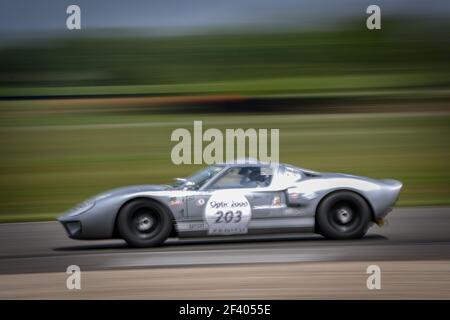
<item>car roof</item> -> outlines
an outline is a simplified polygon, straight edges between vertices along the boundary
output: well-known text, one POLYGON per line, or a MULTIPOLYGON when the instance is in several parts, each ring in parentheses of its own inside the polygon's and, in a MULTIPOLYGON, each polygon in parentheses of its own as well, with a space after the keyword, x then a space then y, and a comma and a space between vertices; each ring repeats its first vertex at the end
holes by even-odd
POLYGON ((222 165, 230 167, 234 167, 251 166, 260 166, 279 165, 284 165, 280 163, 276 163, 272 162, 273 163, 259 161, 259 160, 251 158, 241 158, 243 159, 238 159, 234 161, 228 161, 218 165, 222 165))
POLYGON ((284 163, 268 162, 263 162, 256 159, 248 158, 242 158, 244 159, 239 159, 235 161, 231 161, 222 163, 221 164, 217 164, 218 166, 231 167, 241 167, 268 166, 289 167, 300 171, 307 175, 316 176, 320 175, 320 173, 309 169, 303 168, 288 164, 284 163))

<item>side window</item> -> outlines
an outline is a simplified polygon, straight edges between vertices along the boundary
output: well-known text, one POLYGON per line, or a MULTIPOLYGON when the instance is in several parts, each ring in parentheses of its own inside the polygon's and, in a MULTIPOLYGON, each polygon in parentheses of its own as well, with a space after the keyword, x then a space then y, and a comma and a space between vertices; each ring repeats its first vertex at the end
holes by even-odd
POLYGON ((210 187, 210 189, 219 189, 242 188, 252 188, 267 187, 271 182, 272 176, 272 172, 267 172, 267 170, 264 170, 259 167, 235 167, 230 169, 220 178, 214 183, 210 187))

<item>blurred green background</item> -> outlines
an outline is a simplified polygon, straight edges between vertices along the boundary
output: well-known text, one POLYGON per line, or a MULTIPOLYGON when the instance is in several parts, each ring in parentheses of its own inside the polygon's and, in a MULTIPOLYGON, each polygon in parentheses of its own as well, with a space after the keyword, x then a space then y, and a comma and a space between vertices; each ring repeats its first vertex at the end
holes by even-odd
POLYGON ((443 22, 431 28, 412 28, 421 21, 383 21, 383 30, 368 31, 363 23, 344 22, 337 30, 313 31, 292 30, 281 32, 249 32, 245 29, 239 33, 211 33, 196 35, 148 37, 131 34, 127 36, 116 36, 66 37, 1 48, 0 59, 2 67, 0 79, 0 94, 4 96, 108 94, 142 94, 163 95, 172 94, 239 93, 248 95, 345 93, 384 90, 391 92, 406 90, 411 94, 420 89, 448 89, 450 82, 450 63, 448 58, 450 45, 450 23, 443 22))
POLYGON ((192 130, 194 120, 202 120, 205 128, 280 128, 280 161, 319 171, 343 172, 374 177, 399 179, 405 184, 398 205, 405 206, 450 204, 450 62, 450 41, 448 23, 436 21, 421 29, 411 27, 415 21, 394 20, 383 21, 383 30, 369 32, 363 22, 351 20, 332 30, 245 31, 213 32, 198 35, 146 36, 133 34, 114 36, 109 33, 102 35, 54 37, 36 42, 11 43, 0 48, 0 222, 52 219, 79 201, 108 189, 131 184, 171 183, 173 178, 190 174, 199 167, 192 165, 174 166, 169 156, 175 143, 170 141, 171 131, 181 127, 192 130))

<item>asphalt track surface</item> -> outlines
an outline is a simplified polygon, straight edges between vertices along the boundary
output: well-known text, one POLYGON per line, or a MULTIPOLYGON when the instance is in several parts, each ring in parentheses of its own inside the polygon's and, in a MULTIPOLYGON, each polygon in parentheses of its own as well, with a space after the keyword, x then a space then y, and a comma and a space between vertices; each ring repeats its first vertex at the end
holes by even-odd
POLYGON ((155 248, 139 249, 129 248, 122 240, 83 241, 69 239, 59 222, 20 223, 4 224, 0 225, 0 274, 10 274, 52 272, 64 272, 69 265, 76 264, 83 270, 108 270, 138 268, 245 264, 337 261, 369 261, 450 260, 450 207, 425 207, 421 208, 405 208, 395 209, 388 217, 388 225, 381 227, 374 225, 363 239, 339 241, 327 240, 316 234, 288 234, 272 236, 256 236, 184 239, 169 239, 163 246, 155 248))

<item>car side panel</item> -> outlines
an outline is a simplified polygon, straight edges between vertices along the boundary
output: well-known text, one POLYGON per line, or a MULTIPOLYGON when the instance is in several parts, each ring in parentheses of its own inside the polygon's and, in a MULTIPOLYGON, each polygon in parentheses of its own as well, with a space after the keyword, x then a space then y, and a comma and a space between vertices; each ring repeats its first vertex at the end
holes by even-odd
MULTIPOLYGON (((253 217, 248 226, 248 233, 310 232, 314 230, 314 223, 317 206, 324 197, 333 191, 342 190, 349 190, 357 192, 367 199, 374 213, 375 219, 384 217, 389 211, 395 202, 402 186, 400 182, 393 180, 377 180, 368 178, 337 174, 324 174, 319 177, 305 178, 286 189, 268 189, 264 191, 248 190, 248 197, 259 196, 259 201, 251 200, 254 212, 253 217), (272 207, 270 202, 275 194, 282 194, 282 203, 278 206, 272 207), (296 205, 289 204, 289 198, 292 194, 297 197, 296 205)), ((113 237, 116 218, 120 209, 126 202, 139 197, 151 198, 164 204, 170 211, 175 221, 175 226, 180 236, 187 236, 205 232, 206 226, 203 220, 203 205, 197 207, 194 215, 189 215, 188 198, 198 195, 197 191, 176 190, 142 191, 135 192, 130 189, 123 190, 101 199, 87 212, 74 216, 64 215, 58 219, 63 223, 81 221, 81 233, 73 238, 86 239, 104 239, 113 237)), ((209 199, 205 198, 204 204, 209 199)))
POLYGON ((58 219, 61 223, 76 222, 81 222, 81 233, 75 238, 84 239, 104 239, 113 237, 116 218, 122 206, 131 200, 139 198, 149 198, 164 204, 170 211, 176 221, 187 219, 185 196, 186 192, 175 191, 171 192, 163 191, 153 191, 151 192, 139 192, 118 194, 101 200, 95 203, 94 207, 88 211, 79 215, 71 217, 69 216, 63 216, 58 219))

